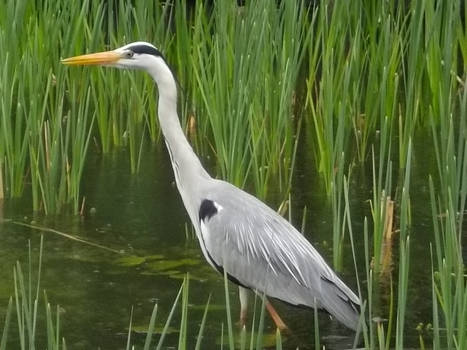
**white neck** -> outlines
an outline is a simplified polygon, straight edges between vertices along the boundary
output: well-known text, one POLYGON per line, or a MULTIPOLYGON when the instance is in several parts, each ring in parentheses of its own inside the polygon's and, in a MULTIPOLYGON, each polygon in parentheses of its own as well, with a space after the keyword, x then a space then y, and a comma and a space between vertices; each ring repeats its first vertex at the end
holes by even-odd
MULTIPOLYGON (((158 116, 160 124, 171 159, 177 186, 187 209, 194 206, 187 206, 189 199, 194 196, 188 196, 188 193, 197 189, 201 179, 209 179, 210 177, 203 167, 200 161, 189 144, 181 127, 177 112, 177 86, 173 75, 169 68, 164 64, 153 65, 148 72, 153 77, 157 84, 159 93, 158 116)), ((197 213, 188 211, 191 217, 197 213)), ((197 208, 198 203, 191 203, 197 208)))

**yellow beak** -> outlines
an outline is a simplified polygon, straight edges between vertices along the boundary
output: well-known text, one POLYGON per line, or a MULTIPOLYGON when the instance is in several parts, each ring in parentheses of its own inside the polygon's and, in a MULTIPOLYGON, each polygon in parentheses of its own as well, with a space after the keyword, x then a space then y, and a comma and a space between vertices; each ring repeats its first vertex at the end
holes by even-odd
POLYGON ((111 64, 117 62, 122 56, 114 51, 107 51, 105 52, 101 52, 90 54, 82 55, 64 59, 61 62, 66 65, 100 65, 111 64))

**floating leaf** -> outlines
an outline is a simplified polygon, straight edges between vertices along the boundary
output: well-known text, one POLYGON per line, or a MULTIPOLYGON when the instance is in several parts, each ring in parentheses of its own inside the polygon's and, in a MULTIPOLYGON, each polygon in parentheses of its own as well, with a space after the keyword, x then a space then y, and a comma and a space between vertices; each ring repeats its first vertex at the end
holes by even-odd
POLYGON ((146 258, 145 257, 141 257, 132 255, 130 256, 126 256, 119 258, 114 261, 114 263, 120 266, 132 267, 133 266, 138 266, 145 262, 146 260, 146 258))
POLYGON ((148 261, 164 259, 165 256, 162 254, 152 254, 154 255, 145 256, 145 259, 148 261))
MULTIPOLYGON (((140 334, 147 334, 148 330, 148 326, 146 325, 133 325, 132 328, 132 332, 140 334)), ((179 329, 169 326, 166 331, 166 335, 167 334, 179 333, 179 329)), ((161 334, 163 330, 164 326, 156 326, 154 330, 155 335, 156 334, 161 334)))
POLYGON ((172 269, 182 266, 198 265, 199 264, 199 260, 195 259, 191 259, 185 258, 186 259, 170 260, 157 260, 148 264, 148 267, 153 270, 158 271, 172 269))
POLYGON ((161 275, 166 276, 182 274, 184 275, 186 275, 181 272, 182 271, 176 270, 164 270, 166 271, 162 271, 157 274, 161 275))

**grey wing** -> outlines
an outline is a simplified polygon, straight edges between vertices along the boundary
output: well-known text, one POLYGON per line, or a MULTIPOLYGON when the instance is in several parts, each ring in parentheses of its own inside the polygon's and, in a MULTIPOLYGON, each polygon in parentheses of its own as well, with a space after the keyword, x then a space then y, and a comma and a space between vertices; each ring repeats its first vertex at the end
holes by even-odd
POLYGON ((325 309, 349 328, 355 329, 358 323, 360 300, 338 277, 314 248, 291 224, 259 200, 243 191, 227 183, 219 182, 217 190, 208 194, 200 209, 200 223, 201 239, 211 263, 226 273, 240 284, 291 304, 325 309))

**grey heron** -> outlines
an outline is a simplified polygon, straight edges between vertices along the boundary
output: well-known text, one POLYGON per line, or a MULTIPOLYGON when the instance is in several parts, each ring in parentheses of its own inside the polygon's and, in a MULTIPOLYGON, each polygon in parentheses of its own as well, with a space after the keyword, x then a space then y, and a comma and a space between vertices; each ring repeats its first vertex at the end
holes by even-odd
MULTIPOLYGON (((360 315, 360 300, 344 282, 340 279, 306 238, 293 227, 290 223, 260 200, 227 182, 211 177, 202 165, 185 136, 178 117, 177 108, 177 85, 174 75, 160 51, 150 43, 142 42, 134 42, 114 50, 72 57, 61 61, 67 65, 99 65, 122 68, 143 70, 150 74, 157 84, 159 94, 158 107, 158 118, 170 157, 177 187, 197 235, 203 255, 211 266, 239 285, 241 310, 240 315, 241 323, 245 320, 247 308, 247 289, 252 290, 294 305, 322 309, 326 311, 347 327, 356 331, 360 315)), ((284 327, 273 308, 267 303, 271 315, 279 327, 284 327)))

